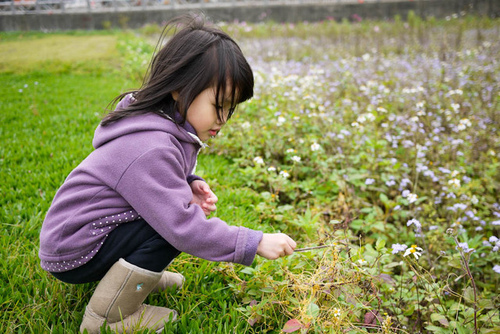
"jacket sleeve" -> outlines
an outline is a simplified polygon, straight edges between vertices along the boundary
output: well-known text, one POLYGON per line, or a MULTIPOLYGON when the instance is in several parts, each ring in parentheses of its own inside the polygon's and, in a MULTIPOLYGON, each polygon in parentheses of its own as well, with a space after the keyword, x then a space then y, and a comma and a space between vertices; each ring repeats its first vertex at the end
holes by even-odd
POLYGON ((262 238, 262 232, 253 230, 243 227, 231 226, 218 218, 207 219, 201 208, 196 205, 190 205, 192 194, 182 156, 179 150, 175 146, 168 149, 164 147, 150 150, 143 154, 130 164, 118 182, 115 190, 167 241, 178 250, 207 260, 231 262, 249 265, 253 262, 259 242, 262 238))

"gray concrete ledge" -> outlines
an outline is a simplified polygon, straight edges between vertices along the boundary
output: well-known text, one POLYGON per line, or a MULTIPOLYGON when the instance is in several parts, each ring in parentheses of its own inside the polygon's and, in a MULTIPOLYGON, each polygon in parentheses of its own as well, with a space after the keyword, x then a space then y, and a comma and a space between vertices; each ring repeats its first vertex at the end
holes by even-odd
MULTIPOLYGON (((355 14, 364 19, 392 19, 396 15, 401 15, 404 19, 410 10, 423 17, 433 16, 439 18, 457 13, 464 12, 495 17, 500 16, 500 0, 381 0, 377 2, 328 3, 306 4, 295 3, 291 4, 265 4, 260 3, 235 6, 202 6, 199 10, 203 11, 207 16, 216 21, 235 21, 259 22, 267 20, 278 22, 320 21, 332 18, 339 21, 346 18, 351 20, 355 14)), ((47 31, 60 30, 88 30, 110 28, 137 28, 152 23, 161 24, 173 17, 194 10, 194 8, 174 8, 166 6, 163 7, 141 7, 119 11, 113 9, 90 12, 51 12, 35 13, 25 12, 20 14, 14 13, 0 13, 0 31, 16 31, 39 30, 47 31)))

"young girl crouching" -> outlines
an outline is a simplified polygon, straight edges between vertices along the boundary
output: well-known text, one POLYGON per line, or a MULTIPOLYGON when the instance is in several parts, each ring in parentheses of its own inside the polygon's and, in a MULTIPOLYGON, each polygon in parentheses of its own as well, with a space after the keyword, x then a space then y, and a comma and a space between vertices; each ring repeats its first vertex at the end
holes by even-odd
POLYGON ((143 305, 145 298, 152 292, 183 284, 184 276, 164 270, 182 251, 212 261, 224 261, 250 265, 257 254, 270 260, 294 253, 296 243, 285 234, 267 234, 243 227, 231 226, 216 217, 206 218, 216 207, 217 197, 204 180, 194 174, 198 153, 208 139, 215 136, 230 118, 238 104, 251 98, 253 94, 253 73, 237 44, 224 32, 209 25, 201 17, 187 16, 172 20, 166 27, 179 29, 152 59, 147 78, 139 90, 125 93, 117 97, 114 102, 119 102, 115 110, 106 115, 96 130, 93 141, 94 151, 71 172, 56 194, 41 229, 39 254, 43 268, 62 281, 75 284, 100 281, 86 308, 80 330, 98 334, 103 324, 120 333, 138 328, 162 331, 165 321, 176 320, 176 312, 167 308, 143 305))

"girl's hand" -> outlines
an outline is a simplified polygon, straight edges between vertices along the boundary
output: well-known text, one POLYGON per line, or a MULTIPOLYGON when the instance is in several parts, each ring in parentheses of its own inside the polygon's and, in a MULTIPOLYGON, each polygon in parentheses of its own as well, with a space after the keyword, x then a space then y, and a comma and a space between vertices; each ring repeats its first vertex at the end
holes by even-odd
POLYGON ((196 180, 191 182, 190 186, 192 191, 193 198, 189 204, 196 204, 201 207, 204 213, 208 216, 212 212, 216 210, 216 204, 218 200, 217 196, 211 191, 210 186, 205 182, 200 180, 196 180))
POLYGON ((296 242, 285 234, 281 233, 270 234, 264 233, 263 237, 257 248, 257 254, 265 258, 272 260, 288 255, 291 255, 296 247, 296 242))

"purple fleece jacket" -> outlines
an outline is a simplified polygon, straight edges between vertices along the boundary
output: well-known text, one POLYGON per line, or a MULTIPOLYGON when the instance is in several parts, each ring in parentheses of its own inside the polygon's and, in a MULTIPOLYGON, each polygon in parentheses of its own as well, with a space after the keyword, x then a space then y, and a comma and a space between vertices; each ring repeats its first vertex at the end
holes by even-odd
MULTIPOLYGON (((43 268, 50 271, 66 271, 87 263, 101 246, 109 232, 124 222, 133 224, 138 215, 148 222, 162 237, 179 250, 207 260, 231 262, 250 265, 253 261, 263 233, 243 227, 231 226, 216 217, 208 219, 199 206, 191 204, 192 192, 188 182, 198 178, 193 175, 199 150, 202 144, 196 136, 193 128, 187 123, 182 127, 167 119, 152 113, 122 119, 104 127, 99 125, 95 132, 93 143, 95 150, 78 166, 72 171, 56 194, 41 229, 39 257, 43 268)), ((116 108, 122 108, 130 103, 130 97, 126 97, 116 108)))

